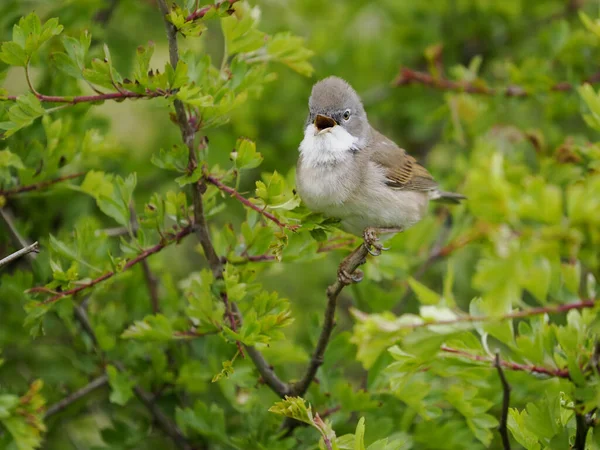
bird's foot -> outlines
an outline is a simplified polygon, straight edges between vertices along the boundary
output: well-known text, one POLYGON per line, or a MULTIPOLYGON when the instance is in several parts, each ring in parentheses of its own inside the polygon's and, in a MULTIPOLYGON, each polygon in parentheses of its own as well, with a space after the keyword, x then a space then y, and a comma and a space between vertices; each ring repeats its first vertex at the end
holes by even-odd
POLYGON ((395 233, 401 232, 404 230, 400 227, 396 228, 388 228, 366 227, 363 233, 364 242, 363 244, 368 252, 373 256, 377 256, 381 255, 382 251, 386 251, 391 248, 383 247, 383 245, 377 241, 379 241, 378 234, 395 233))
POLYGON ((362 265, 366 262, 366 258, 361 257, 359 261, 354 261, 357 255, 360 254, 361 247, 360 246, 350 254, 343 260, 339 266, 337 276, 338 274, 338 279, 343 285, 347 285, 355 283, 362 281, 364 275, 362 271, 356 268, 358 265, 362 265))
POLYGON ((345 268, 344 270, 343 265, 340 265, 338 272, 338 279, 343 285, 348 285, 362 281, 364 274, 359 268, 350 273, 345 268))

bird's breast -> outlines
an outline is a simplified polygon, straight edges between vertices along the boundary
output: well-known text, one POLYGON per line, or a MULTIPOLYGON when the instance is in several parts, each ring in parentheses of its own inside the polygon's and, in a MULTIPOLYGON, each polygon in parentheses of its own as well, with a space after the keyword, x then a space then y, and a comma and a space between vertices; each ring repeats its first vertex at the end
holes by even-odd
POLYGON ((350 161, 339 161, 334 164, 312 166, 306 163, 300 158, 297 170, 297 186, 299 195, 308 207, 315 211, 324 213, 329 216, 342 217, 344 210, 342 207, 349 197, 356 186, 356 180, 352 174, 350 161))

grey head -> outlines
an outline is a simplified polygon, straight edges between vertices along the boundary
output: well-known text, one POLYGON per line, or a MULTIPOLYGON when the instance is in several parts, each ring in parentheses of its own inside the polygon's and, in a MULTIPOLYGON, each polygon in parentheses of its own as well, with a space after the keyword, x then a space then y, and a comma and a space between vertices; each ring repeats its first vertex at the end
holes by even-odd
POLYGON ((304 128, 312 122, 319 131, 331 127, 340 126, 353 136, 365 143, 370 133, 370 126, 360 98, 354 89, 344 80, 338 77, 332 76, 319 81, 313 86, 309 102, 309 114, 304 128))

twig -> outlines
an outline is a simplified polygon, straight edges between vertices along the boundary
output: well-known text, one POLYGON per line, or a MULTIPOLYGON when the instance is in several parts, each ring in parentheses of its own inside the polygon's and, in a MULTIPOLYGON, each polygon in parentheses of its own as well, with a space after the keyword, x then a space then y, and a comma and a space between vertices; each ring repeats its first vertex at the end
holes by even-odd
MULTIPOLYGON (((122 271, 126 270, 150 256, 160 251, 170 244, 181 241, 180 240, 184 237, 192 233, 193 227, 188 225, 172 237, 150 248, 145 250, 136 257, 130 260, 124 265, 122 271)), ((47 305, 55 302, 65 297, 70 296, 96 285, 113 277, 120 272, 110 271, 89 282, 83 284, 75 288, 61 292, 48 299, 44 300, 39 304, 47 305)))
POLYGON ((59 401, 48 407, 45 413, 45 419, 63 410, 73 403, 97 389, 104 386, 108 383, 108 375, 103 374, 90 382, 85 386, 76 391, 59 401))
POLYGON ((580 300, 582 301, 567 304, 553 305, 542 307, 537 307, 514 312, 498 316, 476 316, 468 315, 462 316, 452 319, 416 323, 404 325, 398 328, 398 330, 446 325, 450 325, 462 323, 502 321, 503 320, 522 318, 545 314, 558 314, 574 310, 593 308, 596 304, 596 300, 580 300))
POLYGON ((498 372, 499 377, 501 381, 503 392, 503 399, 501 417, 498 430, 502 440, 504 450, 510 450, 511 448, 508 432, 507 424, 510 401, 510 395, 511 387, 508 382, 502 368, 499 353, 496 351, 494 365, 498 372))
MULTIPOLYGON (((40 102, 55 103, 61 103, 73 105, 81 103, 92 102, 96 102, 110 100, 117 100, 143 98, 167 97, 173 94, 167 91, 147 91, 144 93, 139 93, 128 91, 123 91, 121 92, 117 92, 93 95, 73 96, 54 96, 35 93, 34 94, 40 102)), ((0 96, 0 101, 16 101, 19 96, 13 95, 6 96, 0 96)))
MULTIPOLYGON (((503 368, 516 371, 521 371, 546 375, 560 378, 571 379, 567 369, 556 369, 533 365, 518 364, 513 362, 501 361, 500 364, 503 368)), ((494 362, 488 357, 479 355, 475 355, 458 349, 448 347, 444 345, 440 349, 441 351, 457 355, 475 361, 487 363, 494 362)))
POLYGON ((234 197, 244 205, 258 212, 268 219, 277 224, 279 227, 288 229, 294 231, 298 229, 300 225, 292 225, 281 222, 278 218, 264 209, 253 203, 249 200, 244 197, 238 192, 234 189, 222 183, 216 178, 210 175, 207 175, 206 178, 207 181, 214 185, 222 191, 225 192, 234 197))
POLYGON ((8 197, 14 195, 35 190, 40 190, 47 187, 57 183, 77 178, 83 176, 87 172, 80 172, 78 173, 64 176, 50 180, 43 181, 41 182, 12 189, 8 190, 0 191, 0 196, 8 197))
MULTIPOLYGON (((203 249, 207 261, 215 279, 219 280, 223 279, 224 264, 216 252, 213 245, 204 213, 203 194, 206 188, 203 181, 194 184, 192 189, 196 235, 203 249)), ((192 173, 197 167, 197 159, 194 144, 196 129, 192 122, 188 120, 183 103, 175 99, 174 104, 177 121, 181 131, 182 138, 189 151, 189 157, 188 170, 192 173)), ((249 346, 245 346, 260 375, 275 392, 282 397, 289 391, 286 384, 277 377, 271 367, 266 361, 263 355, 256 349, 249 346)), ((177 29, 167 18, 169 10, 166 0, 158 0, 158 4, 164 20, 169 46, 169 55, 171 66, 176 67, 179 60, 177 37, 177 29)), ((235 302, 230 302, 231 311, 237 316, 240 323, 242 322, 242 316, 235 302)))
MULTIPOLYGON (((481 82, 477 83, 469 82, 460 82, 451 80, 441 77, 435 77, 430 74, 413 70, 408 68, 402 68, 399 75, 393 83, 397 86, 409 85, 415 83, 424 85, 441 90, 463 92, 490 96, 499 95, 503 95, 507 97, 526 97, 533 94, 522 87, 517 85, 513 85, 501 88, 492 88, 485 85, 481 82)), ((572 91, 576 86, 568 82, 559 82, 550 87, 550 91, 557 92, 572 91)), ((582 82, 592 84, 600 81, 600 72, 592 75, 582 82)))
MULTIPOLYGON (((155 420, 161 428, 176 444, 181 450, 193 450, 193 448, 188 442, 181 430, 177 426, 160 408, 155 402, 155 397, 151 394, 147 392, 141 387, 137 385, 132 388, 137 397, 146 407, 150 412, 155 420)), ((83 329, 93 341, 94 345, 101 354, 104 354, 98 348, 97 338, 85 311, 80 306, 76 305, 74 309, 76 319, 79 321, 83 329)), ((125 371, 124 365, 119 361, 112 360, 112 364, 121 372, 125 371)))
POLYGON ((573 446, 573 450, 586 450, 586 444, 587 436, 590 426, 589 421, 586 415, 575 413, 576 425, 576 430, 575 441, 573 446))
POLYGON ((0 260, 0 267, 1 267, 13 261, 18 259, 23 256, 33 252, 39 252, 39 245, 37 241, 32 244, 25 247, 15 252, 0 260))
MULTIPOLYGON (((229 301, 228 296, 226 292, 221 292, 221 297, 223 302, 225 306, 225 313, 229 321, 232 331, 237 333, 237 326, 235 317, 233 313, 232 307, 229 301)), ((239 352, 243 359, 245 356, 242 345, 239 341, 235 341, 239 352)))
MULTIPOLYGON (((23 238, 14 223, 14 217, 11 211, 6 207, 0 209, 0 216, 5 223, 15 245, 23 248, 31 245, 27 240, 23 238)), ((26 259, 31 263, 35 260, 36 254, 35 252, 31 252, 26 254, 26 259)))
POLYGON ((186 21, 191 21, 203 18, 211 9, 219 9, 222 4, 228 2, 230 6, 228 11, 230 14, 234 11, 230 7, 239 0, 224 0, 215 4, 207 5, 195 10, 186 17, 186 21))
MULTIPOLYGON (((302 397, 306 392, 314 379, 318 369, 323 363, 323 357, 335 324, 335 314, 337 299, 340 293, 345 286, 338 278, 327 290, 327 296, 328 300, 324 316, 324 321, 319 338, 308 366, 304 375, 301 380, 294 384, 292 390, 292 396, 298 396, 302 397)), ((351 274, 364 262, 368 252, 364 244, 360 244, 344 261, 345 268, 348 274, 351 274)))

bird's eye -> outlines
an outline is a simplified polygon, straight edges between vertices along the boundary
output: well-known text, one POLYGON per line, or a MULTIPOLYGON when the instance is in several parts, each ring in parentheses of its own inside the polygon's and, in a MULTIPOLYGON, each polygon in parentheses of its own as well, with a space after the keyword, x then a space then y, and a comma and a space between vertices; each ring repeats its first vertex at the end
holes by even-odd
POLYGON ((344 120, 349 120, 351 113, 351 112, 349 109, 345 111, 343 115, 344 120))

